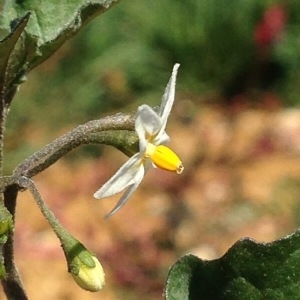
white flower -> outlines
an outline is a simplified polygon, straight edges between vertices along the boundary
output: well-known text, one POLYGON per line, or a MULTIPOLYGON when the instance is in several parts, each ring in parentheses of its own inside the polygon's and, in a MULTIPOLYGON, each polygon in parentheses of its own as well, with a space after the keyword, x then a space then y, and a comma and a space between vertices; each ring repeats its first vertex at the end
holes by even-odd
POLYGON ((139 139, 139 152, 134 155, 117 171, 115 175, 98 190, 94 195, 95 198, 99 199, 116 194, 127 188, 115 207, 110 213, 105 216, 106 218, 117 212, 127 201, 132 194, 137 188, 141 182, 146 172, 152 167, 158 167, 165 170, 176 172, 180 175, 184 169, 182 163, 176 154, 169 148, 163 145, 170 140, 165 131, 167 120, 174 102, 175 93, 176 75, 180 64, 175 64, 169 81, 162 99, 161 106, 157 114, 153 109, 147 105, 142 105, 138 108, 135 119, 135 129, 139 139))

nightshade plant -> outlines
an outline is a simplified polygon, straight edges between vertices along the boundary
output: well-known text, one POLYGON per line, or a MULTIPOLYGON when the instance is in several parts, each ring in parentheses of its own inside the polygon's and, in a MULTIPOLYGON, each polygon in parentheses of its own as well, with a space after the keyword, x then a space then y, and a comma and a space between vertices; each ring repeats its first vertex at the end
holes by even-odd
POLYGON ((111 0, 77 0, 57 2, 47 1, 42 3, 34 0, 24 2, 8 0, 0 2, 0 162, 0 185, 1 189, 0 208, 0 279, 7 298, 20 300, 28 299, 14 261, 14 231, 15 213, 18 192, 27 189, 31 192, 38 206, 59 239, 66 258, 68 270, 78 285, 88 291, 99 291, 105 283, 105 276, 101 265, 97 258, 68 232, 62 226, 48 207, 37 189, 32 177, 46 169, 64 155, 73 149, 83 144, 100 143, 113 145, 128 154, 132 153, 134 146, 137 142, 137 138, 133 130, 133 118, 127 115, 119 114, 99 120, 91 121, 78 127, 54 141, 19 164, 10 176, 3 176, 3 144, 6 121, 10 105, 19 86, 26 79, 26 75, 34 68, 54 53, 68 38, 77 33, 80 28, 95 17, 110 8, 117 1, 111 0))
MULTIPOLYGON (((128 189, 110 215, 115 212, 123 205, 142 179, 145 171, 153 165, 179 173, 183 170, 181 162, 175 153, 162 144, 169 140, 165 132, 166 122, 174 100, 175 81, 178 65, 175 66, 160 109, 157 113, 144 104, 140 107, 135 117, 121 113, 85 123, 58 138, 16 166, 11 175, 3 176, 3 152, 4 132, 10 105, 19 86, 25 80, 28 73, 55 52, 68 38, 77 33, 83 25, 112 6, 117 1, 111 0, 27 1, 5 0, 0 2, 0 192, 0 279, 7 298, 21 300, 28 299, 14 262, 14 235, 15 213, 18 193, 26 189, 30 191, 36 203, 58 237, 66 257, 68 270, 78 285, 89 291, 98 291, 104 286, 105 276, 101 265, 97 258, 68 232, 62 226, 48 207, 39 192, 32 178, 50 166, 67 153, 79 146, 95 143, 111 145, 132 157, 111 180, 95 193, 96 197, 108 196, 124 189, 128 189), (128 184, 123 184, 118 174, 127 174, 124 170, 129 166, 138 167, 130 172, 132 179, 128 184), (117 188, 114 179, 119 183, 117 188)), ((298 230, 288 236, 268 244, 258 243, 250 239, 244 239, 234 244, 223 257, 210 261, 203 260, 192 255, 187 255, 179 259, 170 269, 165 290, 165 298, 169 300, 214 299, 298 299, 300 294, 300 231, 298 230)), ((212 1, 202 1, 207 4, 212 1)))

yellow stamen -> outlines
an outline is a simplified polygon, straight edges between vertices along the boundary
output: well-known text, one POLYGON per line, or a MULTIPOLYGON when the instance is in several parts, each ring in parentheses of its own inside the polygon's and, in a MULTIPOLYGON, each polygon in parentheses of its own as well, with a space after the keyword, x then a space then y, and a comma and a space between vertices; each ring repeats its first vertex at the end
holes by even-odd
POLYGON ((181 161, 177 155, 169 148, 163 145, 156 146, 150 143, 148 143, 145 155, 145 157, 149 157, 153 162, 156 166, 162 169, 175 172, 179 174, 183 172, 184 168, 181 161))

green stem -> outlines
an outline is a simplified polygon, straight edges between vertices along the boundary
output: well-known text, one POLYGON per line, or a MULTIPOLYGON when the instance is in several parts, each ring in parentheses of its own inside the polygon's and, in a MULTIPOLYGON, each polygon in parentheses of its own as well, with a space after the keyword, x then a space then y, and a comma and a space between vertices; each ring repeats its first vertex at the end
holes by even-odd
MULTIPOLYGON (((132 116, 120 114, 115 115, 98 120, 91 121, 79 126, 55 140, 28 158, 16 167, 13 176, 2 176, 0 179, 0 193, 4 193, 4 203, 14 219, 15 213, 17 194, 20 189, 24 188, 28 188, 32 194, 41 211, 49 223, 60 240, 62 245, 72 245, 77 242, 62 226, 48 207, 39 193, 34 183, 30 178, 44 170, 51 165, 68 152, 81 145, 95 143, 106 144, 114 146, 128 155, 135 153, 138 146, 138 139, 134 131, 134 120, 132 116)), ((8 299, 26 300, 27 296, 24 290, 16 268, 14 262, 13 230, 8 237, 8 239, 2 250, 6 271, 8 275, 6 279, 1 281, 8 299)), ((3 146, 0 140, 0 147, 3 146)))
POLYGON ((19 186, 25 188, 27 188, 31 193, 39 208, 46 219, 61 242, 68 240, 73 239, 66 229, 62 226, 54 214, 47 205, 40 194, 33 180, 29 178, 27 178, 23 176, 19 180, 19 186))
POLYGON ((123 151, 122 148, 122 144, 125 153, 129 155, 131 147, 135 148, 135 144, 137 144, 138 140, 135 133, 133 132, 134 124, 134 120, 130 115, 117 114, 116 115, 88 122, 75 128, 64 135, 58 138, 35 153, 20 164, 15 168, 14 173, 17 176, 23 176, 30 178, 41 172, 57 161, 60 158, 72 150, 81 145, 95 143, 107 144, 115 146, 123 151))

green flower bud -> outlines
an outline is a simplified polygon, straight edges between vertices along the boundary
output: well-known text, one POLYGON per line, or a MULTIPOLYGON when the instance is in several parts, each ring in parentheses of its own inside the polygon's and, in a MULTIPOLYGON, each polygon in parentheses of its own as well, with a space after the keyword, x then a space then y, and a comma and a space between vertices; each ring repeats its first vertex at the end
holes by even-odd
POLYGON ((71 273, 74 279, 79 286, 84 289, 91 292, 96 292, 102 289, 105 283, 105 274, 101 265, 97 258, 89 253, 85 254, 87 255, 91 255, 91 257, 93 261, 93 265, 91 268, 91 265, 86 263, 79 258, 75 258, 73 262, 73 263, 77 265, 77 272, 72 272, 71 270, 71 273))
POLYGON ((103 270, 102 266, 94 254, 93 254, 88 250, 83 245, 70 235, 66 238, 67 237, 66 232, 62 241, 62 246, 67 260, 68 266, 68 270, 72 275, 76 283, 82 288, 88 291, 96 292, 102 289, 105 283, 105 274, 103 270))
POLYGON ((12 232, 13 226, 12 216, 9 212, 6 207, 1 205, 0 208, 0 243, 3 244, 7 241, 8 235, 11 230, 12 232))

